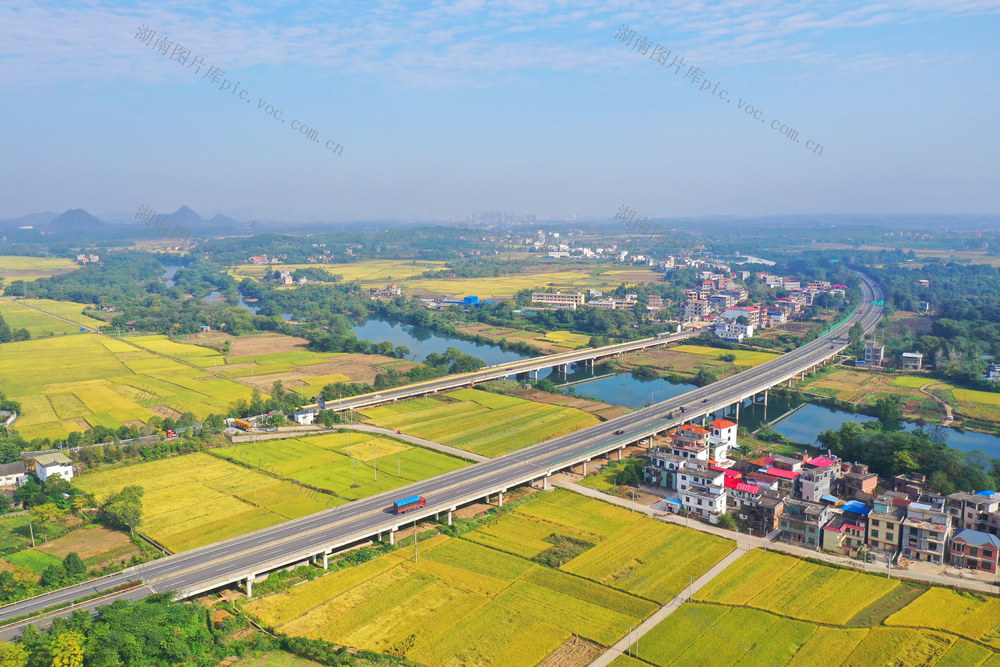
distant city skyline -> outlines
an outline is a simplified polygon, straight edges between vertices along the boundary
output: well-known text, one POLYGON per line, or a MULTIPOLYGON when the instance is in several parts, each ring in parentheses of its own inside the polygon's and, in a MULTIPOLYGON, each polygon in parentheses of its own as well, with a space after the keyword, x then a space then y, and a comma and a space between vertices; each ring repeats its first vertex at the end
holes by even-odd
POLYGON ((894 4, 718 0, 686 4, 605 1, 492 3, 476 0, 349 2, 333 7, 321 4, 125 5, 100 1, 90 4, 31 2, 1 6, 0 89, 7 113, 0 139, 0 219, 80 207, 102 218, 129 219, 138 202, 164 212, 186 204, 203 216, 285 221, 464 220, 479 213, 508 212, 545 219, 611 219, 624 201, 648 218, 833 214, 999 214, 1000 50, 1000 0, 903 0, 894 4))

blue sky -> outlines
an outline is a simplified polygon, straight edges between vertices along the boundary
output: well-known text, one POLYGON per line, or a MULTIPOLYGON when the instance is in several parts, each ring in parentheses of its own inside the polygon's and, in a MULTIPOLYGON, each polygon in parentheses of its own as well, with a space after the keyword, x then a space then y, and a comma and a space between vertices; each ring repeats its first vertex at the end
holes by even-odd
POLYGON ((166 212, 186 203, 201 214, 277 220, 460 219, 477 210, 508 210, 548 216, 612 217, 623 202, 647 217, 840 213, 1000 213, 1000 0, 902 0, 876 3, 739 0, 652 2, 514 0, 507 2, 464 0, 431 2, 263 3, 0 2, 0 96, 4 109, 0 140, 0 218, 80 207, 102 216, 131 216, 142 204, 166 212), (678 74, 615 38, 622 24, 685 60, 678 74), (205 62, 199 74, 135 38, 142 24, 205 62), (247 93, 242 100, 203 76, 212 65, 247 93), (728 102, 684 78, 690 69, 727 91, 728 102), (291 130, 292 120, 317 130, 319 144, 291 130), (781 124, 798 131, 798 143, 780 134, 781 124), (265 114, 267 103, 280 110, 280 120, 265 114), (821 155, 806 148, 808 140, 823 145, 821 155))

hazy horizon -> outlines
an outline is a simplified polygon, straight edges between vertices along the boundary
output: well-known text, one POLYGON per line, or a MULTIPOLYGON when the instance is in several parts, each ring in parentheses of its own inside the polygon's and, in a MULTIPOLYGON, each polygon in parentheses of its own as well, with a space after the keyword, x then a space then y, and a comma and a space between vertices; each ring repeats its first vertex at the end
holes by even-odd
POLYGON ((99 217, 126 218, 143 204, 167 212, 186 204, 207 219, 219 212, 234 219, 302 222, 368 220, 458 221, 478 211, 511 211, 546 218, 607 219, 623 204, 650 218, 811 215, 993 215, 1000 213, 998 46, 1000 0, 909 0, 895 4, 726 0, 670 6, 654 3, 455 0, 435 3, 351 2, 332 7, 295 2, 277 6, 240 3, 221 6, 34 3, 0 7, 6 35, 0 46, 0 86, 9 110, 1 146, 0 219, 80 207, 99 217), (651 59, 658 44, 686 61, 678 74, 651 59), (179 43, 204 61, 200 73, 170 58, 179 43), (623 24, 650 41, 646 52, 619 36, 623 24), (316 141, 290 129, 293 119, 316 129, 316 141), (203 75, 213 65, 226 72, 214 86, 203 75), (776 122, 798 132, 798 144, 770 126, 776 122), (135 36, 143 24, 157 33, 146 44, 135 36), (807 141, 823 145, 820 154, 806 149, 807 141), (153 49, 166 34, 165 55, 153 49))

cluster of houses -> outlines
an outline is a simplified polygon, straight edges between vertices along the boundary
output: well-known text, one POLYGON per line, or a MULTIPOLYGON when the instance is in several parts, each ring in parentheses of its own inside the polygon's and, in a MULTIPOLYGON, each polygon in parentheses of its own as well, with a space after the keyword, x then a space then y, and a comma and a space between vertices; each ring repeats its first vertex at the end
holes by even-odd
POLYGON ((402 293, 401 288, 396 284, 391 284, 382 289, 376 288, 369 288, 368 293, 371 298, 388 297, 393 297, 400 296, 402 293))
MULTIPOLYGON (((624 298, 603 298, 603 293, 597 290, 589 290, 587 295, 581 292, 532 292, 531 302, 548 307, 575 309, 584 305, 595 308, 615 310, 620 309, 634 310, 639 298, 637 293, 626 294, 624 298)), ((647 311, 657 311, 668 305, 663 298, 657 295, 648 295, 647 311)))
POLYGON ((93 254, 89 254, 81 253, 76 256, 76 260, 79 264, 84 265, 91 263, 99 263, 99 255, 93 254))
POLYGON ((11 492, 25 483, 29 474, 34 475, 40 482, 44 483, 54 475, 60 475, 65 481, 71 481, 74 473, 74 465, 72 459, 60 452, 51 452, 27 456, 25 460, 0 465, 0 490, 11 492))
POLYGON ((773 303, 739 307, 737 306, 748 299, 748 293, 739 281, 746 281, 752 274, 748 271, 731 271, 728 266, 717 264, 701 272, 702 282, 697 288, 685 291, 686 300, 682 309, 682 320, 690 326, 714 326, 716 335, 724 340, 738 342, 753 335, 755 329, 779 326, 800 313, 803 308, 811 305, 818 294, 845 294, 846 286, 825 281, 813 281, 802 285, 801 281, 760 271, 755 274, 758 279, 769 287, 788 290, 789 296, 775 299, 773 303))
POLYGON ((753 529, 768 533, 778 531, 779 539, 810 548, 857 556, 862 552, 878 552, 888 558, 936 563, 996 573, 1000 554, 1000 491, 962 492, 944 496, 928 489, 922 474, 900 475, 884 483, 893 490, 879 492, 880 480, 865 464, 844 462, 834 455, 816 456, 800 452, 794 456, 771 455, 751 460, 732 460, 728 454, 736 445, 737 424, 723 418, 701 425, 685 424, 669 435, 666 443, 649 451, 650 460, 644 471, 645 484, 662 488, 669 506, 715 524, 724 512, 737 516, 753 529))

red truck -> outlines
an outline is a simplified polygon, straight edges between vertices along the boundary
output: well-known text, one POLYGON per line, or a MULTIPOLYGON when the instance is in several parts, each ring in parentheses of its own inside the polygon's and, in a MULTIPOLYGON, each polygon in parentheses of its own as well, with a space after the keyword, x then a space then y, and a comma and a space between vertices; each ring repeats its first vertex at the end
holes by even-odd
POLYGON ((416 508, 425 506, 427 503, 424 497, 420 496, 413 496, 393 502, 394 513, 401 514, 416 508))

